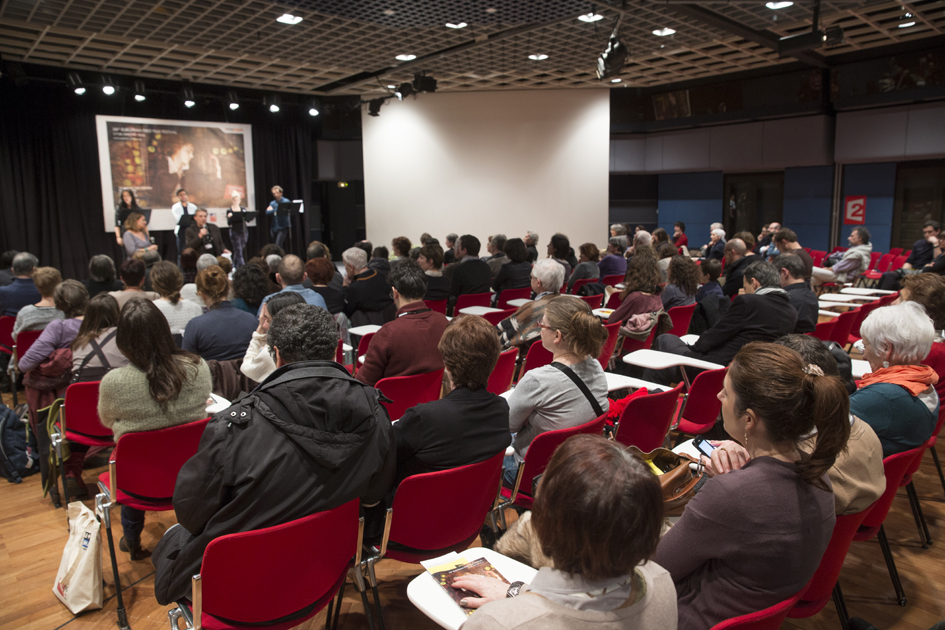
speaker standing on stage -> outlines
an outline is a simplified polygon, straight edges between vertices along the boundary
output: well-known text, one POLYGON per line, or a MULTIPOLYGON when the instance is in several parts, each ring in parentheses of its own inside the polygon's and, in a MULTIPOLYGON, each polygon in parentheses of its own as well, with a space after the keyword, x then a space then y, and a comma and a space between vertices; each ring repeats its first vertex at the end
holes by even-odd
POLYGON ((225 247, 221 232, 218 226, 207 222, 207 210, 200 208, 196 212, 193 218, 195 222, 187 228, 185 237, 186 247, 194 249, 199 254, 209 253, 216 257, 229 252, 225 247))
POLYGON ((114 230, 116 239, 116 243, 120 246, 124 246, 124 244, 122 236, 125 222, 130 214, 133 212, 143 213, 136 201, 133 191, 126 189, 121 192, 121 200, 115 211, 115 225, 114 230))
POLYGON ((242 196, 239 190, 234 190, 231 196, 232 204, 226 215, 230 230, 230 237, 233 248, 233 260, 234 268, 238 268, 244 264, 244 250, 248 237, 248 227, 246 223, 246 208, 240 205, 242 196))
POLYGON ((178 266, 180 263, 180 257, 186 245, 186 241, 185 236, 187 228, 193 223, 193 216, 197 210, 197 206, 189 203, 188 195, 187 191, 182 188, 177 190, 176 195, 180 201, 173 205, 171 211, 177 222, 175 229, 175 234, 177 242, 177 250, 178 266))
POLYGON ((283 248, 287 237, 290 225, 290 215, 277 215, 278 203, 289 200, 283 197, 283 189, 277 185, 271 188, 274 199, 270 204, 266 214, 272 217, 270 225, 270 232, 274 239, 276 245, 283 248))

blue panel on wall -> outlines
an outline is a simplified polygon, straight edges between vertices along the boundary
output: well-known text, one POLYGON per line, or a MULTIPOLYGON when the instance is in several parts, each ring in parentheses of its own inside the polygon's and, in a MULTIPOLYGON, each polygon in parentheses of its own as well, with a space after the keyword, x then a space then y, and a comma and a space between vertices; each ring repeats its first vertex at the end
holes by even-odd
MULTIPOLYGON (((843 188, 842 197, 853 196, 867 196, 866 205, 865 227, 869 230, 874 252, 888 252, 890 248, 893 217, 897 163, 852 164, 844 166, 843 188)), ((847 237, 856 226, 850 225, 841 225, 841 245, 847 246, 847 237)))
POLYGON ((819 250, 828 250, 833 181, 833 166, 828 166, 785 168, 784 186, 783 225, 793 230, 797 234, 799 243, 806 247, 819 250))
POLYGON ((698 247, 709 241, 709 226, 714 222, 721 222, 723 218, 723 174, 719 172, 699 172, 696 173, 659 174, 659 225, 672 235, 674 222, 681 221, 686 224, 686 231, 691 247, 698 247))

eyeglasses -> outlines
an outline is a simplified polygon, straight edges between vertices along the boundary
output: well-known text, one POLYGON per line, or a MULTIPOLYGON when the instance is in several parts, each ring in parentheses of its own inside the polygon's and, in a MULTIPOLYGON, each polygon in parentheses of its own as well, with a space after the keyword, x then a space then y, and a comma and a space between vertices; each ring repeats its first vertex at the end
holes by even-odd
POLYGON ((552 330, 556 330, 552 327, 547 325, 540 319, 537 323, 538 326, 543 329, 552 330))

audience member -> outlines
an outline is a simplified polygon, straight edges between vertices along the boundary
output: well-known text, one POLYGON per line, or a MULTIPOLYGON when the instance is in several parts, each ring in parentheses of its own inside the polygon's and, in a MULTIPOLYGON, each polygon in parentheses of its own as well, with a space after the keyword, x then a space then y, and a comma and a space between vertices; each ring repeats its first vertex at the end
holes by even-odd
POLYGON ((619 237, 612 237, 608 240, 607 255, 602 258, 598 264, 600 278, 604 278, 611 275, 625 275, 626 271, 627 262, 624 256, 626 249, 619 237))
POLYGON ((455 251, 454 249, 459 238, 458 234, 450 233, 445 237, 444 264, 449 265, 455 263, 455 251))
POLYGON ((225 246, 220 228, 213 223, 207 221, 207 210, 200 208, 195 212, 192 223, 185 231, 186 246, 200 253, 208 253, 216 257, 224 253, 229 253, 225 246))
POLYGON ((89 279, 83 281, 90 295, 90 299, 98 294, 121 290, 123 286, 121 281, 116 278, 117 274, 114 262, 110 256, 100 254, 92 257, 89 263, 89 279))
POLYGON ((697 292, 695 298, 697 302, 701 302, 706 296, 713 295, 720 297, 724 295, 718 281, 721 271, 721 265, 719 261, 714 259, 706 259, 698 266, 699 274, 699 280, 702 285, 697 292))
POLYGON ((538 544, 554 565, 541 567, 530 583, 513 590, 505 583, 491 577, 472 575, 458 577, 452 584, 480 597, 465 596, 461 604, 478 609, 463 626, 468 630, 542 627, 553 630, 592 627, 604 630, 656 628, 674 630, 677 626, 675 592, 670 573, 649 559, 657 548, 662 521, 662 501, 659 483, 646 466, 618 444, 595 436, 573 436, 556 450, 543 474, 530 521, 538 544))
POLYGON ((773 222, 764 227, 763 234, 756 243, 755 252, 763 257, 767 257, 773 254, 770 251, 773 242, 773 238, 783 227, 777 222, 773 222))
POLYGON ((122 231, 123 232, 126 220, 132 212, 142 213, 140 207, 137 202, 133 191, 129 189, 121 190, 120 197, 120 201, 114 213, 115 222, 114 233, 116 238, 116 242, 121 248, 123 245, 122 231))
POLYGON ((161 261, 161 257, 156 250, 139 250, 134 254, 133 258, 139 260, 145 264, 145 280, 142 288, 146 291, 153 291, 150 280, 150 273, 153 266, 157 263, 161 261))
POLYGON ((584 279, 597 280, 600 278, 600 270, 598 266, 600 258, 600 253, 596 245, 592 243, 584 243, 579 248, 580 255, 578 264, 574 269, 571 274, 568 281, 568 291, 571 291, 576 281, 584 279))
POLYGON ((179 525, 167 531, 155 551, 155 597, 163 606, 188 595, 193 574, 199 573, 205 546, 219 536, 277 525, 338 506, 358 497, 366 507, 378 503, 391 488, 397 464, 390 419, 378 401, 379 392, 352 379, 334 359, 339 332, 329 312, 306 303, 283 308, 269 326, 268 344, 279 369, 249 395, 210 420, 196 455, 185 464, 179 475, 173 502, 179 525))
POLYGON ((390 271, 391 266, 389 258, 390 254, 387 248, 383 246, 374 248, 371 258, 368 263, 368 268, 376 270, 386 279, 390 271))
POLYGON ((670 238, 668 234, 665 229, 658 227, 651 234, 653 239, 653 243, 654 247, 658 247, 661 243, 670 243, 670 238))
POLYGON ((919 447, 930 438, 938 418, 940 402, 934 386, 939 380, 934 369, 920 363, 929 355, 935 334, 933 324, 922 306, 916 302, 908 302, 876 309, 869 314, 861 324, 860 331, 864 347, 863 358, 869 362, 872 372, 863 376, 858 384, 858 390, 850 396, 850 411, 872 427, 881 441, 884 457, 919 447))
POLYGON ((458 261, 456 268, 452 275, 450 289, 450 308, 460 295, 489 293, 492 282, 492 273, 487 263, 481 260, 478 256, 480 249, 480 240, 472 235, 466 234, 460 237, 457 247, 458 261))
MULTIPOLYGON (((325 300, 319 292, 303 287, 303 281, 306 277, 305 265, 299 256, 288 254, 280 261, 276 275, 276 281, 282 288, 280 293, 289 292, 295 292, 302 296, 305 302, 327 310, 327 305, 325 300)), ((272 297, 272 294, 263 299, 263 305, 272 297)))
POLYGON ((698 268, 690 257, 677 255, 671 259, 667 274, 668 282, 661 292, 661 298, 664 310, 668 311, 673 307, 690 305, 695 303, 695 295, 698 290, 698 268))
POLYGON ((490 254, 486 261, 490 268, 493 282, 494 281, 501 267, 510 261, 505 251, 505 247, 508 240, 504 234, 497 234, 490 239, 487 250, 490 254))
POLYGON ((789 253, 798 256, 802 261, 804 265, 804 281, 810 286, 813 264, 813 260, 809 253, 798 243, 797 235, 793 230, 786 228, 782 228, 775 233, 773 240, 773 246, 781 253, 789 253))
POLYGON ((495 275, 492 284, 497 299, 504 289, 521 289, 529 286, 532 268, 532 264, 528 260, 529 256, 527 247, 522 239, 513 238, 506 241, 504 249, 508 261, 501 266, 495 275))
POLYGON ((233 299, 231 301, 234 307, 251 314, 257 313, 265 297, 271 293, 267 274, 256 264, 249 262, 236 269, 233 275, 232 286, 233 299))
POLYGON ((154 303, 167 320, 172 335, 182 334, 190 321, 203 314, 203 309, 192 302, 182 300, 180 292, 183 285, 183 277, 177 266, 167 261, 163 261, 156 264, 152 271, 152 286, 160 296, 154 303))
POLYGON ((130 300, 135 298, 153 301, 161 297, 158 293, 144 290, 146 266, 143 262, 137 259, 129 259, 121 263, 119 270, 119 274, 124 284, 124 288, 120 291, 113 291, 108 294, 116 299, 120 310, 130 300))
POLYGON ((674 223, 674 232, 672 240, 674 245, 678 248, 679 254, 683 255, 683 247, 688 248, 688 239, 685 233, 686 228, 685 223, 680 221, 674 223))
POLYGON ((661 278, 656 260, 649 252, 641 253, 629 259, 623 288, 620 293, 621 304, 608 318, 609 325, 618 322, 629 325, 636 331, 648 331, 655 324, 650 315, 663 310, 660 286, 661 278))
MULTIPOLYGON (((185 275, 185 283, 181 289, 181 298, 195 304, 205 311, 206 306, 202 298, 198 295, 195 281, 197 273, 217 264, 216 259, 212 254, 202 254, 196 259, 195 266, 196 272, 191 281, 187 284, 185 275)), ((264 262, 260 267, 264 269, 264 273, 268 274, 268 266, 264 262)), ((271 281, 273 287, 278 288, 274 281, 271 281)))
POLYGON ((76 337, 71 346, 73 361, 72 366, 73 382, 88 382, 99 381, 112 369, 127 366, 128 360, 117 347, 117 327, 119 320, 119 310, 116 302, 112 296, 105 294, 100 294, 90 299, 76 337))
POLYGON ((216 257, 216 263, 224 272, 229 278, 232 274, 233 268, 233 264, 228 257, 220 256, 216 257))
POLYGON ((442 399, 412 407, 393 427, 397 449, 397 483, 412 475, 453 468, 486 460, 505 450, 511 442, 509 427, 509 407, 505 399, 489 392, 486 385, 499 357, 500 347, 493 327, 481 317, 462 315, 450 322, 437 345, 445 368, 448 393, 442 399))
POLYGON ((828 376, 816 365, 806 363, 796 351, 771 343, 752 343, 741 349, 733 360, 719 394, 725 431, 743 446, 751 459, 742 468, 710 478, 687 505, 680 519, 660 541, 653 560, 668 570, 676 585, 680 628, 706 630, 725 620, 767 608, 796 594, 805 586, 817 568, 831 537, 835 521, 834 497, 825 476, 846 444, 850 431, 848 397, 842 384, 837 377, 828 376), (798 449, 798 442, 817 429, 816 449, 806 458, 798 449))
POLYGON ((932 320, 936 334, 930 350, 923 363, 933 368, 936 372, 939 378, 935 386, 940 402, 945 396, 945 344, 942 336, 945 329, 945 279, 938 275, 932 274, 921 274, 903 279, 903 287, 900 293, 899 302, 913 301, 923 306, 927 314, 932 320))
POLYGON ((526 246, 528 253, 528 262, 535 263, 538 258, 537 244, 539 243, 539 234, 534 231, 527 231, 523 240, 526 246))
POLYGON ((565 268, 565 280, 570 278, 572 270, 572 265, 567 261, 570 245, 568 237, 560 233, 556 233, 551 238, 547 247, 547 256, 555 260, 565 268))
POLYGON ((942 251, 940 239, 940 224, 935 221, 927 221, 923 227, 923 238, 918 240, 912 245, 912 249, 906 261, 901 268, 894 271, 884 272, 878 284, 878 288, 882 290, 899 290, 903 278, 915 274, 922 273, 933 268, 933 261, 941 257, 942 251))
POLYGON ((237 309, 228 301, 229 289, 229 282, 226 276, 218 266, 214 265, 198 273, 196 285, 198 293, 209 311, 189 321, 183 335, 182 349, 200 356, 206 360, 228 360, 242 358, 251 340, 253 332, 257 327, 257 318, 250 314, 237 309))
POLYGON ((872 246, 869 241, 870 237, 869 231, 863 227, 855 227, 848 237, 849 248, 842 255, 841 259, 830 268, 812 267, 812 287, 818 287, 825 283, 842 282, 849 282, 855 280, 857 276, 868 269, 871 259, 872 246))
POLYGON ((436 244, 424 244, 420 249, 417 261, 420 267, 424 272, 424 277, 427 287, 424 297, 425 300, 437 301, 449 299, 450 280, 444 277, 442 271, 444 256, 442 248, 436 244))
POLYGON ((40 267, 35 269, 32 279, 42 298, 35 304, 27 305, 20 309, 16 316, 12 332, 12 337, 15 341, 20 331, 41 330, 50 322, 57 319, 63 319, 63 313, 55 307, 54 298, 55 289, 63 281, 60 272, 52 267, 40 267))
POLYGON ((560 289, 564 281, 564 268, 552 259, 541 259, 535 263, 531 271, 531 288, 535 295, 534 299, 518 308, 515 313, 500 322, 496 326, 503 351, 516 346, 524 351, 540 336, 539 322, 548 303, 560 295, 560 289))
MULTIPOLYGON (((204 360, 176 347, 163 314, 154 304, 144 300, 128 302, 122 309, 117 328, 117 348, 129 360, 130 366, 112 370, 101 381, 97 413, 104 425, 111 428, 116 442, 126 433, 150 431, 192 422, 207 417, 206 408, 212 385, 210 372, 204 360)), ((123 534, 119 547, 134 561, 145 559, 148 554, 141 546, 141 534, 144 527, 145 511, 122 504, 121 519, 123 534)), ((209 476, 194 483, 201 490, 211 481, 209 476)))
POLYGON ((673 257, 678 255, 676 248, 666 241, 662 241, 657 244, 655 248, 657 259, 657 263, 661 276, 661 284, 665 284, 667 280, 668 269, 673 257))
MULTIPOLYGON (((747 231, 741 231, 734 234, 733 238, 741 239, 745 245, 746 249, 745 255, 748 257, 758 255, 753 251, 756 244, 756 240, 754 235, 747 231)), ((758 259, 750 259, 753 262, 758 259)))
POLYGON ((14 258, 19 252, 15 250, 8 250, 0 254, 0 286, 7 286, 13 283, 13 281, 16 276, 11 268, 14 258))
POLYGON ((143 213, 136 212, 131 212, 124 222, 124 232, 122 235, 123 246, 126 254, 126 258, 131 258, 140 250, 157 250, 157 245, 151 244, 149 232, 147 228, 148 223, 143 213))
POLYGON ((793 332, 802 334, 815 331, 818 319, 819 308, 817 295, 805 284, 803 275, 805 271, 803 260, 794 253, 781 253, 772 262, 780 275, 780 286, 787 291, 791 304, 799 315, 793 332))
POLYGON ((196 250, 192 248, 185 248, 181 254, 181 263, 180 263, 185 285, 194 283, 198 271, 197 267, 197 263, 199 256, 196 250))
MULTIPOLYGON (((727 366, 741 348, 751 341, 772 341, 793 331, 796 325, 797 313, 791 305, 787 292, 780 287, 779 275, 774 265, 765 261, 757 261, 748 266, 743 275, 746 294, 736 297, 727 313, 711 328, 702 334, 691 348, 674 335, 659 335, 656 349, 727 366)), ((662 370, 645 369, 643 379, 667 385, 680 379, 679 368, 667 368, 662 370)), ((700 370, 686 368, 691 380, 700 370)))
POLYGON ((13 282, 5 286, 0 286, 0 315, 15 317, 23 307, 39 302, 42 298, 33 281, 32 277, 38 261, 35 256, 27 252, 21 252, 14 257, 11 267, 14 278, 13 282))
MULTIPOLYGON (((314 259, 323 258, 331 263, 331 253, 328 247, 319 241, 312 241, 308 246, 306 253, 306 261, 314 259)), ((339 292, 343 292, 343 277, 332 262, 332 268, 335 270, 330 282, 326 283, 328 287, 339 292)), ((302 283, 308 288, 313 288, 312 284, 309 279, 302 283)))
POLYGON ((417 264, 409 260, 403 260, 393 267, 389 277, 393 297, 397 310, 395 318, 381 327, 375 334, 368 348, 363 365, 358 368, 356 376, 359 381, 372 386, 384 378, 429 373, 443 368, 443 362, 437 346, 449 322, 443 314, 433 311, 422 302, 427 287, 423 272, 417 264))
POLYGON ((552 430, 578 426, 604 414, 608 407, 606 378, 598 358, 607 336, 606 330, 585 301, 572 296, 561 296, 548 302, 538 323, 542 343, 545 349, 553 354, 553 364, 530 370, 521 378, 509 398, 509 425, 513 438, 514 454, 506 457, 504 481, 509 487, 514 484, 519 462, 523 461, 532 440, 539 434, 552 430))
POLYGON ((378 271, 367 268, 367 258, 363 249, 352 247, 345 251, 342 256, 346 271, 344 282, 346 288, 344 313, 351 321, 354 326, 369 324, 382 325, 393 319, 396 308, 390 293, 390 285, 378 271))
POLYGON ((722 288, 723 294, 730 298, 739 294, 739 290, 743 288, 743 277, 745 269, 758 259, 747 255, 749 250, 745 242, 738 238, 732 238, 724 245, 724 256, 725 266, 724 270, 725 282, 722 288))
POLYGON ((635 233, 633 240, 633 245, 625 252, 625 256, 629 258, 637 254, 641 248, 648 248, 652 249, 655 259, 655 249, 653 246, 653 242, 652 235, 648 232, 641 229, 635 233))
POLYGON ((319 257, 308 260, 305 264, 306 281, 312 285, 310 289, 322 297, 325 303, 325 307, 333 316, 344 311, 344 294, 341 288, 337 289, 330 285, 337 272, 336 268, 328 259, 319 257))
POLYGON ((391 244, 391 249, 393 253, 393 260, 396 261, 409 257, 409 253, 412 246, 410 239, 404 236, 403 236, 393 238, 391 244))
POLYGON ((289 306, 306 303, 300 294, 293 292, 275 294, 269 302, 263 304, 257 328, 244 355, 240 370, 245 376, 258 383, 262 383, 276 368, 275 361, 267 344, 267 336, 270 323, 279 311, 289 306))
POLYGON ((724 250, 726 242, 725 239, 725 232, 721 227, 710 230, 710 242, 706 247, 705 258, 712 259, 723 260, 725 254, 724 250))
POLYGON ((77 335, 89 301, 87 289, 77 280, 68 280, 60 283, 55 288, 53 297, 55 308, 61 312, 63 317, 50 321, 44 328, 42 333, 25 354, 18 358, 18 367, 23 372, 28 372, 37 367, 56 350, 69 347, 77 335))

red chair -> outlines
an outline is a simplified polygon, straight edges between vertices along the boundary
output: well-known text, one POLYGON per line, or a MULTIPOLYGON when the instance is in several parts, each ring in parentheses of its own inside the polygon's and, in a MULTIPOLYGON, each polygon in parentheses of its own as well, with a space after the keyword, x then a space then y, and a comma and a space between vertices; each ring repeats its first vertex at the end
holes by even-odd
POLYGON ((621 356, 641 349, 650 349, 652 346, 657 332, 659 328, 659 323, 658 323, 652 327, 648 336, 645 340, 641 341, 628 337, 624 337, 620 352, 621 356))
POLYGON ((616 274, 612 275, 608 275, 599 281, 606 286, 615 286, 623 282, 624 278, 624 274, 616 274))
POLYGON ((511 309, 495 312, 486 313, 480 316, 494 326, 498 325, 502 321, 515 314, 518 309, 512 308, 511 309))
POLYGON ((491 305, 492 293, 480 293, 478 294, 466 294, 458 296, 458 297, 453 309, 453 315, 459 315, 462 309, 472 306, 477 306, 488 307, 491 305))
POLYGON ((695 303, 690 305, 673 307, 669 309, 668 314, 670 316, 673 326, 669 333, 676 336, 681 337, 687 334, 692 317, 697 304, 695 303))
POLYGON ((860 328, 862 323, 870 313, 880 305, 880 301, 876 300, 866 304, 858 308, 859 316, 854 322, 847 340, 847 344, 840 344, 843 345, 852 344, 861 339, 860 328))
POLYGON ((729 619, 713 626, 711 630, 778 630, 788 613, 800 598, 806 589, 806 587, 791 598, 761 611, 756 612, 729 619))
POLYGON ((822 341, 830 341, 834 329, 836 325, 836 318, 830 321, 817 323, 813 332, 805 333, 815 337, 822 341))
POLYGON ((895 271, 901 268, 905 263, 908 257, 909 256, 901 255, 894 259, 889 268, 888 271, 895 271))
POLYGON ((367 333, 360 338, 356 354, 355 355, 353 364, 344 366, 352 375, 356 374, 358 368, 360 364, 360 358, 366 356, 371 340, 376 333, 367 333))
POLYGON ((683 441, 686 435, 702 435, 714 427, 721 411, 721 402, 718 398, 718 394, 722 389, 727 368, 712 370, 707 370, 699 373, 692 382, 689 392, 684 402, 679 421, 674 428, 680 433, 676 445, 683 441))
POLYGON ((896 593, 899 606, 906 606, 906 598, 903 588, 885 532, 883 525, 897 491, 915 459, 921 457, 925 446, 889 456, 883 460, 886 488, 883 494, 873 505, 864 519, 854 536, 853 541, 865 541, 877 537, 896 593))
POLYGON ((12 336, 12 333, 16 318, 11 316, 2 316, 0 319, 0 352, 11 355, 14 343, 12 336))
POLYGON ((834 326, 831 332, 829 340, 834 341, 843 348, 849 343, 849 337, 854 324, 860 315, 859 308, 853 310, 849 310, 840 314, 834 321, 834 326))
POLYGON ((622 325, 621 321, 610 324, 603 324, 608 335, 600 353, 598 360, 605 371, 608 367, 610 361, 614 354, 615 349, 619 340, 619 330, 622 325))
POLYGON ((582 300, 588 303, 588 304, 592 310, 601 308, 603 299, 603 294, 597 294, 599 295, 587 296, 577 296, 582 300))
POLYGON ((448 299, 444 299, 442 300, 424 300, 426 307, 434 311, 445 315, 447 311, 448 299))
POLYGON ((56 453, 60 471, 65 499, 64 505, 68 505, 70 501, 67 487, 62 445, 63 439, 90 447, 94 446, 107 448, 115 446, 112 430, 102 425, 97 412, 100 382, 85 382, 69 385, 64 396, 60 417, 60 425, 50 436, 51 444, 56 453))
POLYGON ((21 331, 18 335, 16 340, 13 344, 9 367, 12 386, 13 402, 14 409, 18 405, 17 394, 16 381, 20 372, 18 365, 18 361, 23 357, 43 332, 41 329, 37 331, 21 331))
MULTIPOLYGON (((192 599, 177 601, 177 608, 167 611, 172 627, 176 628, 179 617, 183 616, 193 629, 228 630, 257 628, 286 629, 295 627, 314 616, 328 605, 328 618, 331 618, 333 598, 338 594, 338 604, 335 614, 336 623, 344 585, 353 557, 355 566, 360 565, 363 519, 359 519, 359 500, 354 499, 333 509, 264 529, 225 535, 211 541, 204 552, 200 573, 192 578, 192 599), (291 621, 275 621, 291 616, 291 621)), ((371 615, 367 605, 364 613, 371 615)))
POLYGON ((883 296, 879 301, 873 303, 877 303, 878 308, 888 305, 895 301, 899 298, 899 292, 883 296))
POLYGON ((467 549, 480 534, 485 520, 495 506, 503 468, 504 450, 484 461, 452 469, 409 476, 397 487, 392 506, 387 510, 384 534, 378 553, 366 560, 367 571, 380 621, 380 627, 384 629, 383 616, 378 594, 375 565, 385 556, 401 562, 414 564, 440 556, 451 551, 458 552, 467 549))
POLYGON ((120 580, 112 533, 110 511, 115 504, 124 505, 146 511, 169 511, 174 509, 172 501, 177 478, 181 468, 198 450, 199 442, 210 418, 152 431, 123 434, 111 454, 108 472, 100 474, 98 483, 101 493, 96 496, 96 511, 105 527, 116 591, 119 626, 125 617, 120 580))
POLYGON ((891 252, 882 255, 879 260, 873 268, 873 270, 881 274, 889 270, 889 267, 898 254, 899 253, 895 254, 891 252))
POLYGON ((549 351, 545 349, 540 339, 538 339, 530 346, 521 369, 518 375, 518 382, 529 370, 551 364, 553 359, 553 354, 549 351))
POLYGON ((344 366, 344 357, 343 344, 343 340, 339 338, 336 349, 335 361, 340 364, 344 366))
POLYGON ((506 289, 500 292, 496 301, 496 307, 504 310, 512 307, 508 304, 509 300, 526 299, 530 299, 531 295, 531 287, 523 287, 525 288, 511 289, 506 289))
POLYGON ((513 348, 500 354, 497 362, 489 378, 486 389, 493 394, 500 395, 509 390, 514 374, 515 366, 518 354, 518 348, 513 348))
POLYGON ((607 301, 605 308, 617 310, 622 302, 622 299, 620 295, 620 291, 614 291, 610 296, 607 301))
POLYGON ((605 422, 605 415, 579 426, 549 431, 542 433, 535 437, 529 446, 524 459, 520 464, 513 488, 502 487, 500 492, 501 502, 496 508, 501 516, 505 508, 511 505, 517 505, 526 509, 531 509, 533 504, 532 485, 534 478, 543 473, 556 449, 565 441, 572 436, 581 434, 602 435, 605 422), (521 487, 524 481, 525 487, 521 487))
POLYGON ((867 271, 872 270, 876 267, 877 263, 882 256, 881 252, 871 252, 870 257, 871 255, 870 263, 869 263, 867 271))
POLYGON ((888 253, 893 256, 898 256, 902 254, 904 249, 900 248, 891 248, 888 253))
POLYGON ((620 417, 614 439, 627 446, 635 446, 645 453, 662 446, 676 415, 678 399, 684 385, 680 382, 676 387, 669 391, 649 393, 645 396, 637 397, 630 400, 620 417))
POLYGON ((826 254, 825 252, 817 250, 811 252, 812 262, 813 262, 813 266, 820 267, 822 266, 823 260, 826 254))
POLYGON ((391 421, 399 420, 408 409, 419 404, 433 401, 440 398, 444 370, 440 369, 432 372, 407 376, 390 377, 382 379, 376 383, 375 388, 381 391, 385 396, 394 402, 387 403, 382 401, 383 406, 388 410, 391 421))
POLYGON ((587 284, 599 282, 599 279, 579 279, 573 284, 569 293, 573 295, 578 295, 580 288, 587 284))

